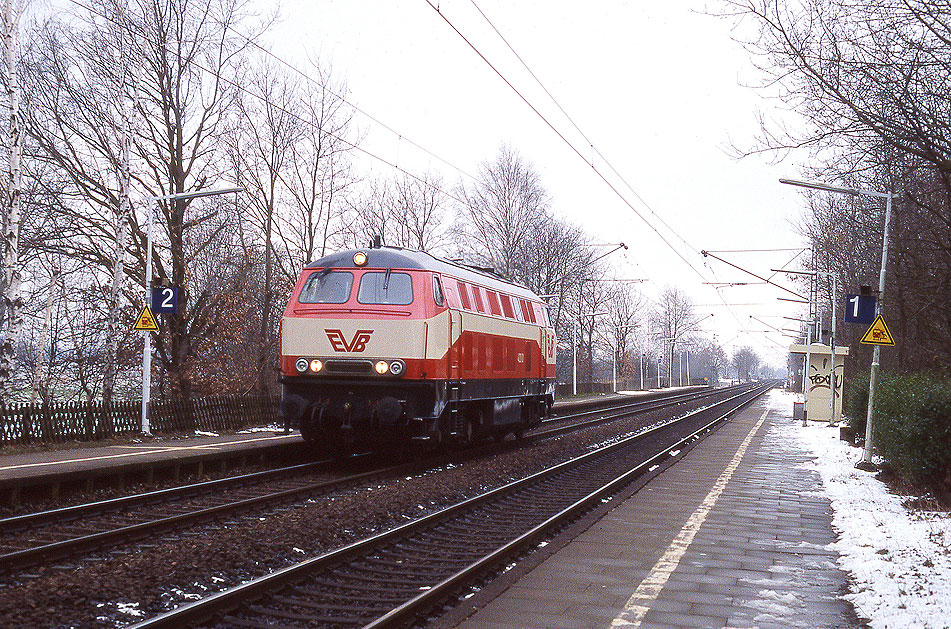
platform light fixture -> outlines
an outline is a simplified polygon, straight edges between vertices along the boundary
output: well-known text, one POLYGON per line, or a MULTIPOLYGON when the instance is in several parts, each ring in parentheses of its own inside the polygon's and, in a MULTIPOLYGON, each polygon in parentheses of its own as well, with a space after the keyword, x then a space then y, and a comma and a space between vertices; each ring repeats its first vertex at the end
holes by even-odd
MULTIPOLYGON (((869 196, 885 199, 886 207, 884 220, 882 253, 879 278, 879 298, 876 304, 876 316, 882 315, 889 244, 889 236, 893 198, 897 195, 892 192, 882 192, 860 189, 845 188, 817 182, 808 182, 781 178, 779 183, 824 191, 859 196, 869 196)), ((855 466, 861 469, 870 470, 876 469, 871 459, 873 432, 873 420, 874 402, 880 361, 881 345, 875 344, 873 350, 873 356, 870 371, 869 396, 867 412, 866 435, 862 460, 855 466)), ((834 347, 833 349, 833 366, 834 364, 834 347)))
MULTIPOLYGON (((146 267, 144 280, 145 288, 145 303, 149 305, 152 289, 152 257, 153 243, 152 234, 155 210, 155 206, 158 202, 211 196, 244 192, 244 188, 238 187, 233 188, 210 190, 202 190, 164 195, 157 195, 148 197, 148 213, 146 267)), ((141 420, 141 430, 144 435, 151 436, 149 416, 151 381, 151 332, 145 331, 143 355, 143 374, 141 420)))

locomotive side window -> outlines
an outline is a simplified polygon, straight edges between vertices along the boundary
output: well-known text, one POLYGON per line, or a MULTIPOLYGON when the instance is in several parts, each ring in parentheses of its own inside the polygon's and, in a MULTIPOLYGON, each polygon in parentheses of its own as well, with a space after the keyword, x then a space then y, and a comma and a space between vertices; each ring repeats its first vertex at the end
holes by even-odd
POLYGON ((483 303, 482 294, 481 288, 477 286, 473 286, 473 292, 477 311, 482 313, 486 313, 486 309, 483 303))
POLYGON ((514 312, 515 319, 519 321, 524 323, 526 320, 523 311, 521 307, 521 300, 513 296, 512 301, 514 312))
POLYGON ((520 299, 519 301, 520 309, 522 313, 524 321, 529 322, 535 323, 535 319, 533 310, 529 303, 529 302, 520 299))
POLYGON ((434 299, 437 306, 445 306, 445 301, 442 287, 439 276, 433 275, 433 285, 434 299))
POLYGON ((547 311, 547 307, 537 303, 532 302, 532 306, 535 312, 535 321, 540 324, 546 327, 550 327, 548 322, 547 311))
POLYGON ((463 308, 467 310, 471 310, 472 308, 470 300, 468 286, 462 282, 458 282, 459 293, 463 308))
POLYGON ((544 306, 540 308, 542 315, 541 321, 542 321, 545 327, 551 327, 549 315, 549 310, 547 306, 544 306))
POLYGON ((488 296, 488 300, 491 311, 491 313, 497 316, 502 316, 502 312, 497 293, 493 291, 487 291, 488 296))
POLYGON ((360 280, 357 296, 359 303, 367 304, 407 305, 413 303, 413 292, 411 275, 404 273, 388 271, 384 272, 370 272, 364 273, 360 280))
POLYGON ((298 299, 299 303, 322 303, 339 304, 346 303, 349 299, 353 283, 353 273, 346 271, 320 271, 311 274, 302 288, 298 299))
POLYGON ((458 291, 458 284, 455 280, 449 279, 443 285, 447 305, 451 308, 458 309, 462 308, 460 300, 460 294, 458 291))
POLYGON ((500 294, 500 298, 503 312, 505 317, 510 318, 515 318, 510 297, 508 295, 500 294))

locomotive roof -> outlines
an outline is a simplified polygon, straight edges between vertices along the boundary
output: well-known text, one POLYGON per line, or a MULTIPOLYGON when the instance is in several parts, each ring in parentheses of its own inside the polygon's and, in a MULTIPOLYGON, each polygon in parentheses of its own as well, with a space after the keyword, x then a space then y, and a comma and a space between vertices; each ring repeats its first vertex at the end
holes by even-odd
POLYGON ((359 268, 387 268, 427 270, 450 276, 495 290, 541 302, 541 298, 530 290, 522 286, 508 282, 492 274, 441 259, 421 251, 384 246, 377 248, 354 249, 336 252, 308 264, 304 268, 356 268, 353 262, 353 255, 359 251, 366 254, 368 259, 367 264, 359 268))

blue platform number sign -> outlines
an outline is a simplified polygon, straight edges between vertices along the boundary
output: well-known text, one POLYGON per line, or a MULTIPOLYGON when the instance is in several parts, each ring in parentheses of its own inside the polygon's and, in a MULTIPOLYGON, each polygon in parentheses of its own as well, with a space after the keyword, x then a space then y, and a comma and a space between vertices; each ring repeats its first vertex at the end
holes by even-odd
POLYGON ((858 295, 850 294, 846 296, 846 304, 844 320, 847 323, 853 323, 869 325, 875 320, 876 296, 858 295))
POLYGON ((156 314, 172 314, 177 312, 178 306, 178 287, 153 287, 152 292, 152 311, 156 314))

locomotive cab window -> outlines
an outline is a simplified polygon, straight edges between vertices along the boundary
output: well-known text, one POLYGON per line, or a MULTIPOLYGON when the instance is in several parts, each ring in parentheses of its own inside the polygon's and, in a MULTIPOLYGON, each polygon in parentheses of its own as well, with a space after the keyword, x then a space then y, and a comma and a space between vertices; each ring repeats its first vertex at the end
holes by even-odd
POLYGON ((360 280, 357 297, 359 303, 366 304, 408 305, 413 302, 412 278, 408 273, 387 271, 383 272, 370 272, 364 273, 360 280))
POLYGON ((442 285, 438 276, 434 275, 433 278, 433 288, 434 298, 436 305, 441 307, 445 305, 445 301, 443 293, 442 285))
POLYGON ((301 291, 298 299, 299 303, 312 304, 326 303, 333 304, 342 304, 349 300, 353 283, 353 274, 348 271, 329 271, 325 270, 313 273, 308 277, 301 291))

